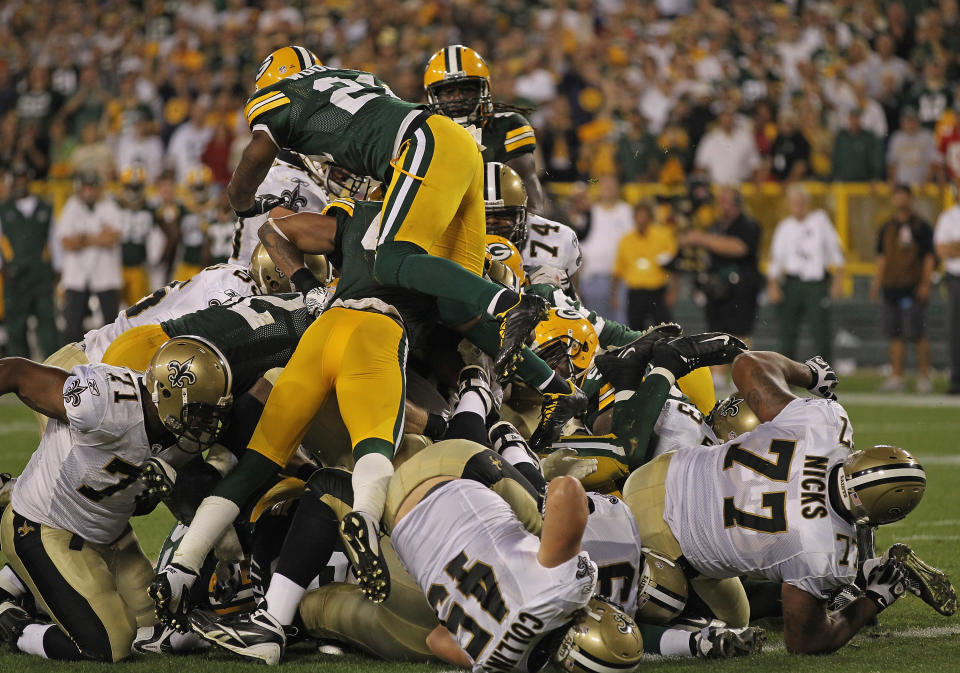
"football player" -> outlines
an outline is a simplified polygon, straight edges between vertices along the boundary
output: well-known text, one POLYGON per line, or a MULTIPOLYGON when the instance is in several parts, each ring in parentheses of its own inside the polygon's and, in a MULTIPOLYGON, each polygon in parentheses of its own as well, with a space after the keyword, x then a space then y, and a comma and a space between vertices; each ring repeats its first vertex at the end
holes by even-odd
MULTIPOLYGON (((826 597, 836 589, 851 582, 857 574, 856 524, 887 524, 905 517, 919 502, 925 489, 924 470, 909 453, 895 447, 879 446, 853 453, 852 427, 845 411, 832 397, 837 378, 820 357, 802 364, 771 352, 747 352, 734 360, 733 379, 762 424, 722 446, 679 450, 662 455, 632 473, 624 486, 624 499, 633 512, 644 544, 667 560, 688 564, 692 587, 719 618, 734 626, 746 626, 750 611, 739 577, 746 574, 782 583, 785 645, 790 653, 827 653, 839 648, 909 586, 940 611, 956 610, 955 592, 943 574, 928 567, 903 545, 883 558, 865 561, 866 594, 837 612, 826 612, 826 597), (805 386, 828 399, 798 398, 789 391, 789 385, 805 386)), ((652 372, 637 393, 648 393, 652 372)))
POLYGON ((229 391, 232 371, 216 349, 200 338, 175 339, 159 349, 146 374, 100 364, 75 366, 70 372, 17 358, 0 359, 0 394, 14 392, 29 406, 51 418, 40 444, 14 487, 11 505, 5 508, 0 526, 1 549, 15 572, 53 623, 38 620, 5 596, 0 606, 0 635, 11 645, 24 652, 59 660, 119 661, 128 655, 138 627, 149 628, 156 621, 146 591, 153 570, 129 524, 130 516, 149 511, 140 476, 142 469, 157 458, 175 466, 193 457, 176 446, 184 438, 202 450, 218 439, 233 401, 229 391))
POLYGON ((146 267, 147 257, 147 241, 155 225, 161 226, 167 242, 175 241, 175 231, 165 220, 155 218, 154 210, 146 203, 145 191, 146 173, 140 165, 134 165, 123 170, 120 176, 121 191, 118 201, 121 218, 121 241, 122 271, 124 284, 123 297, 125 305, 130 306, 149 293, 151 286, 146 267))
POLYGON ((395 97, 387 86, 370 73, 324 67, 313 54, 302 47, 284 47, 267 56, 258 70, 256 92, 246 105, 245 115, 253 133, 228 187, 231 203, 241 218, 261 214, 274 204, 254 195, 281 148, 307 155, 323 155, 355 175, 368 176, 388 185, 381 211, 382 219, 376 237, 369 242, 377 249, 374 271, 378 282, 472 305, 478 314, 485 313, 499 321, 499 350, 495 363, 501 376, 513 370, 524 341, 546 310, 541 298, 522 296, 481 277, 484 259, 483 167, 477 143, 468 132, 449 119, 395 97))
POLYGON ((188 171, 183 187, 184 199, 183 205, 185 210, 180 220, 179 238, 182 244, 181 257, 172 279, 185 282, 201 271, 207 261, 205 255, 208 249, 207 239, 209 223, 217 218, 217 202, 214 192, 212 171, 205 165, 198 165, 188 171))
POLYGON ((469 130, 474 128, 479 130, 479 143, 484 147, 483 158, 485 162, 499 162, 505 164, 521 176, 526 191, 530 196, 530 210, 537 214, 545 210, 545 196, 537 175, 534 154, 536 143, 535 133, 528 120, 517 111, 495 109, 509 107, 493 102, 490 73, 486 62, 474 49, 461 45, 450 45, 435 52, 429 60, 424 73, 424 86, 429 104, 434 112, 449 117, 469 130))

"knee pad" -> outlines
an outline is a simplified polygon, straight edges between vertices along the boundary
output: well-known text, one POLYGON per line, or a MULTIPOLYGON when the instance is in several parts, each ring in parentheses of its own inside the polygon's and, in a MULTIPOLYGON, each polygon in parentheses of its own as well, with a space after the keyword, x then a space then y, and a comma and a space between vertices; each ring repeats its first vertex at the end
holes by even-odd
POLYGON ((386 285, 400 285, 401 266, 406 259, 412 255, 427 254, 424 249, 413 243, 401 241, 391 241, 380 245, 377 249, 374 267, 374 276, 377 281, 386 285))

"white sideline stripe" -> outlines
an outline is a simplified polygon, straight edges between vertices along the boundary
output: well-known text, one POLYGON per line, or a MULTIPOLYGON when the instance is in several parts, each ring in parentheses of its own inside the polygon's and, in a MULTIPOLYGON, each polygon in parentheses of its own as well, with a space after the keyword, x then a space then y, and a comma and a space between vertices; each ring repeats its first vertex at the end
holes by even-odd
MULTIPOLYGON (((912 527, 930 527, 953 526, 960 525, 960 519, 947 519, 945 520, 926 521, 914 522, 909 522, 912 527)), ((902 520, 889 525, 892 526, 902 526, 908 523, 906 520, 902 520)))
MULTIPOLYGON (((906 629, 901 631, 891 632, 885 637, 891 639, 902 639, 906 640, 915 639, 933 639, 960 635, 960 626, 945 626, 943 627, 933 627, 906 629)), ((783 643, 775 643, 764 647, 764 653, 783 652, 787 651, 783 643)))
POLYGON ((960 466, 960 455, 943 455, 939 456, 916 457, 921 465, 937 465, 960 466))
POLYGON ((860 404, 878 406, 894 406, 936 408, 943 407, 960 408, 960 396, 942 395, 889 394, 877 393, 865 393, 859 392, 843 393, 842 388, 838 388, 839 401, 843 405, 851 404, 853 405, 860 404))
POLYGON ((960 540, 960 535, 945 535, 923 534, 917 534, 915 535, 899 536, 899 539, 911 541, 955 541, 960 540))

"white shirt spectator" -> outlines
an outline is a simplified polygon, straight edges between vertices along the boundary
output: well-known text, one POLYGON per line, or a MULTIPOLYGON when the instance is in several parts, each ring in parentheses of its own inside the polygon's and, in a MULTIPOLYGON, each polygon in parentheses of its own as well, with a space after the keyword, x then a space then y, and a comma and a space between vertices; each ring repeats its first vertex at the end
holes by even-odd
MULTIPOLYGON (((960 241, 960 206, 955 205, 939 215, 934 234, 934 241, 935 245, 941 245, 960 241)), ((945 271, 952 276, 960 276, 960 256, 945 258, 944 263, 945 271)))
POLYGON ((654 86, 650 86, 640 99, 639 110, 644 117, 648 120, 650 133, 659 134, 663 129, 673 105, 671 97, 666 94, 658 84, 654 86))
POLYGON ((207 31, 212 31, 216 29, 217 25, 217 14, 215 9, 213 3, 202 0, 187 0, 182 3, 177 11, 177 18, 183 19, 187 23, 196 28, 207 31))
POLYGON ((201 163, 201 155, 207 143, 213 135, 213 129, 208 127, 201 127, 196 125, 188 119, 176 129, 172 135, 167 150, 166 164, 175 170, 176 181, 180 183, 184 182, 190 169, 201 163))
POLYGON ((876 101, 872 99, 867 99, 860 102, 861 110, 860 123, 864 129, 873 133, 879 138, 883 139, 887 136, 888 126, 886 116, 881 105, 876 101))
POLYGON ((735 185, 751 179, 755 171, 760 167, 761 161, 754 138, 750 132, 743 124, 734 128, 729 134, 718 126, 706 134, 701 140, 696 153, 695 162, 696 166, 706 171, 712 183, 720 185, 735 185))
POLYGON ((522 93, 525 98, 528 98, 534 102, 539 104, 553 99, 556 94, 556 87, 553 75, 549 71, 544 68, 537 68, 532 71, 516 78, 514 85, 514 91, 522 93))
POLYGON ((591 208, 591 223, 589 232, 581 245, 583 260, 580 272, 581 277, 585 278, 595 275, 612 275, 619 243, 623 236, 633 230, 634 224, 633 208, 625 201, 618 201, 609 207, 596 202, 591 208))
POLYGON ((892 135, 887 154, 886 164, 892 167, 892 178, 897 182, 913 185, 920 185, 926 182, 932 165, 937 161, 938 155, 934 133, 920 126, 914 133, 910 134, 903 130, 898 130, 892 135))
POLYGON ((818 209, 807 214, 801 221, 790 215, 778 224, 773 236, 768 273, 768 278, 779 279, 783 276, 794 276, 804 281, 822 281, 829 269, 843 267, 844 257, 839 237, 836 230, 824 210, 818 209))
POLYGON ((122 135, 117 139, 116 150, 116 166, 118 174, 130 166, 137 164, 143 167, 148 182, 153 182, 160 176, 163 166, 163 145, 159 136, 148 136, 140 138, 130 135, 122 135))
POLYGON ((912 72, 911 68, 905 60, 894 55, 886 60, 878 57, 871 77, 868 81, 868 90, 871 97, 877 98, 883 95, 884 91, 884 82, 888 77, 893 78, 896 83, 895 90, 899 90, 907 78, 911 76, 912 72))
MULTIPOLYGON (((119 241, 111 247, 90 246, 79 250, 61 250, 61 285, 67 290, 99 292, 122 288, 121 265, 121 246, 119 241)), ((72 196, 67 201, 56 223, 57 238, 61 245, 64 237, 80 234, 95 235, 106 229, 120 230, 121 215, 113 199, 103 198, 91 209, 77 196, 72 196)))

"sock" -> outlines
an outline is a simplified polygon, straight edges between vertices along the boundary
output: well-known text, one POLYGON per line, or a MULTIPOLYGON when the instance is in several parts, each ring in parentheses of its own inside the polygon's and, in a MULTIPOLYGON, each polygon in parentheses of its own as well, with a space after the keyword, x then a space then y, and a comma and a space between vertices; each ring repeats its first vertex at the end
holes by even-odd
POLYGON ((554 372, 553 372, 550 378, 543 382, 537 389, 542 393, 549 393, 553 394, 564 393, 570 393, 571 389, 569 383, 564 379, 554 372))
POLYGON ((7 563, 0 571, 0 589, 8 594, 14 599, 19 598, 27 593, 27 589, 13 570, 7 563))
POLYGON ((643 651, 645 654, 662 655, 661 646, 662 646, 661 639, 663 635, 668 629, 664 626, 641 623, 637 623, 643 642, 643 651))
POLYGON ((444 439, 464 439, 478 443, 485 446, 488 446, 488 436, 485 417, 483 413, 465 412, 458 412, 448 422, 447 429, 444 439))
POLYGON ((267 609, 273 617, 286 627, 292 623, 301 599, 307 589, 278 572, 273 574, 265 598, 267 605, 267 609))
MULTIPOLYGON (((280 575, 286 580, 300 587, 307 587, 328 563, 339 541, 337 516, 329 505, 319 500, 319 494, 314 491, 311 484, 310 491, 301 498, 295 515, 283 542, 277 562, 274 578, 280 575)), ((281 616, 274 612, 273 605, 268 598, 269 610, 278 620, 281 616)), ((266 596, 270 596, 274 586, 272 578, 266 596)))
POLYGON ((22 652, 38 656, 49 659, 43 645, 44 636, 47 630, 52 628, 56 628, 54 624, 29 624, 24 628, 23 632, 17 642, 17 648, 22 652))
POLYGON ((660 653, 665 656, 673 656, 690 657, 694 654, 691 648, 691 641, 695 634, 681 629, 666 629, 661 637, 659 644, 660 653))
POLYGON ((468 390, 461 396, 454 413, 454 415, 462 413, 472 413, 485 418, 486 414, 486 409, 481 395, 473 390, 468 390))
POLYGON ((54 624, 28 624, 21 635, 17 642, 17 648, 22 652, 53 660, 72 661, 80 660, 82 656, 78 648, 62 630, 54 624))
POLYGON ((385 504, 387 489, 394 471, 392 462, 385 455, 378 453, 369 453, 360 457, 356 462, 352 477, 352 484, 354 492, 354 498, 353 509, 368 515, 376 521, 381 519, 385 504))
POLYGON ((534 461, 523 447, 515 445, 511 445, 504 450, 501 455, 508 462, 516 467, 521 464, 526 464, 535 465, 534 461))

